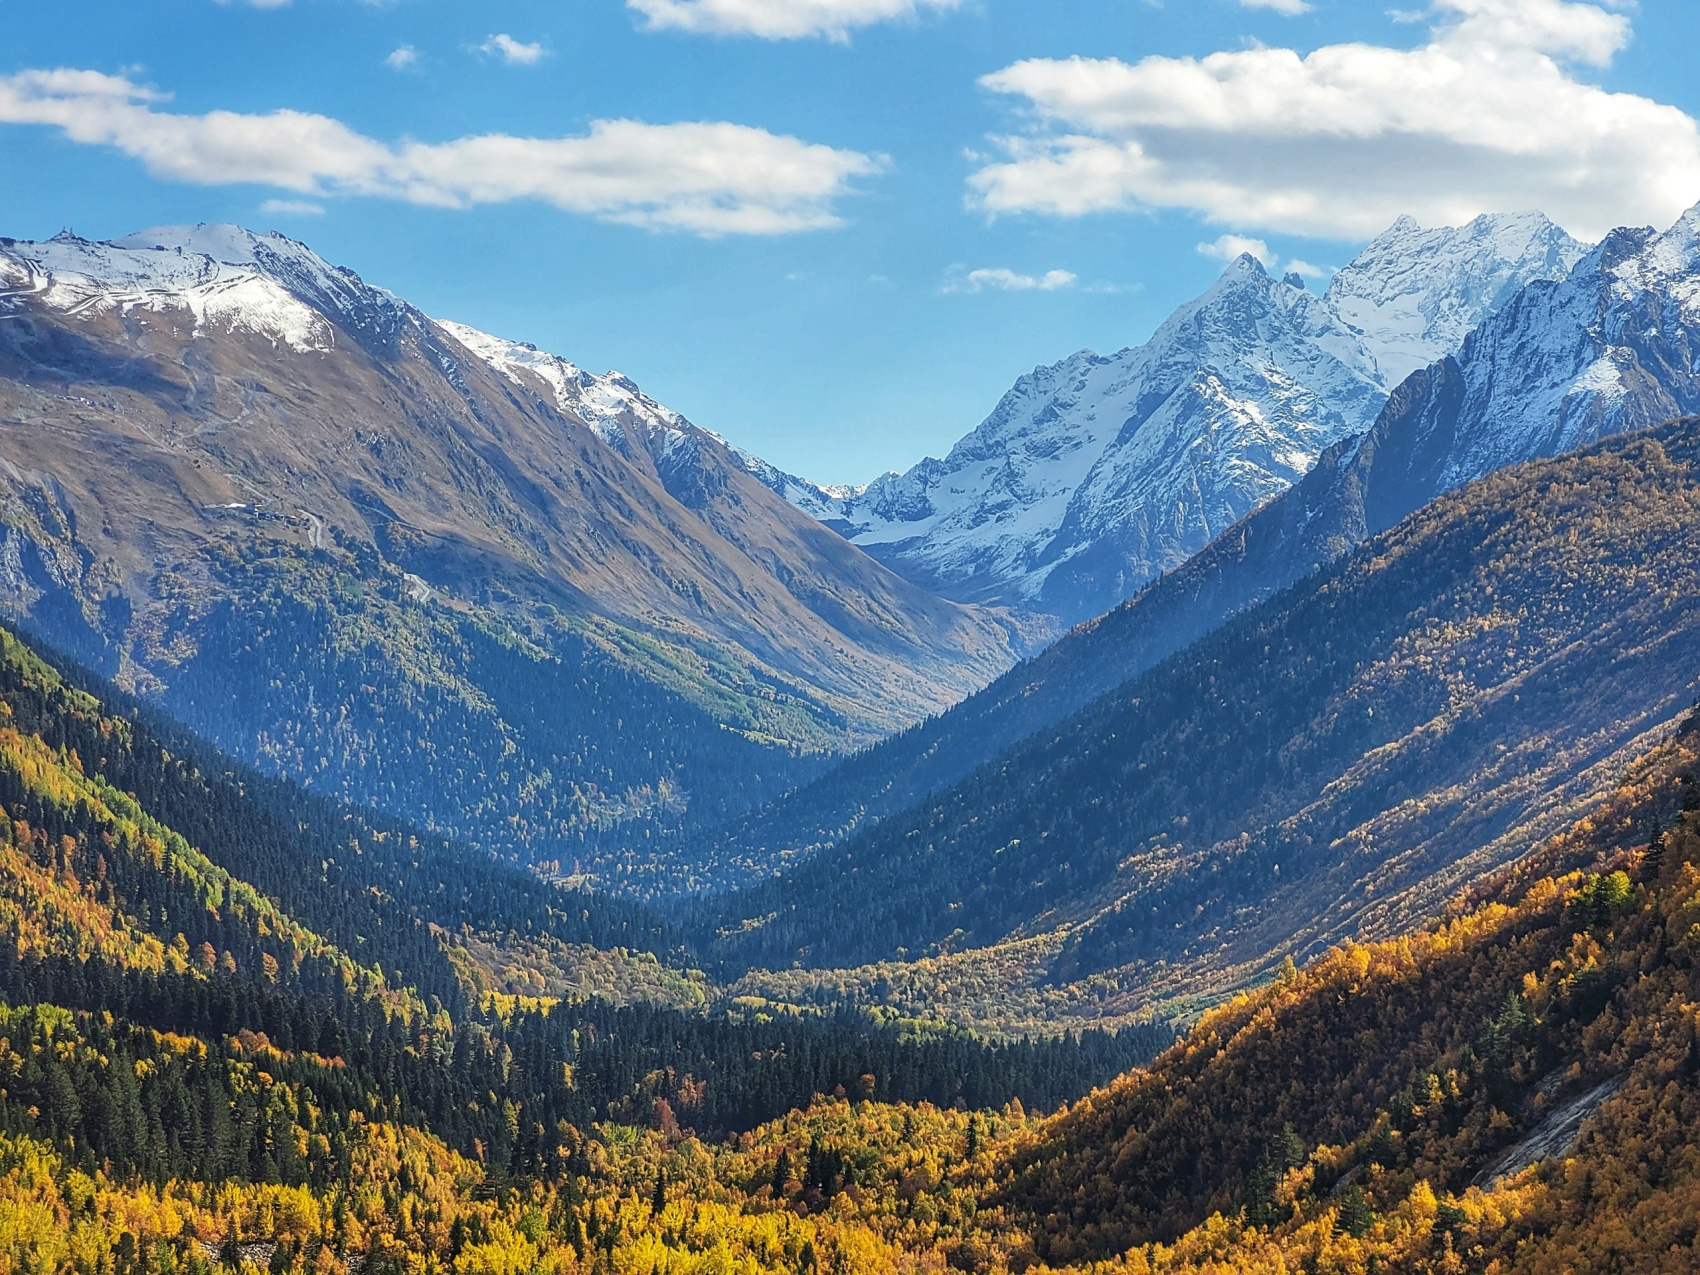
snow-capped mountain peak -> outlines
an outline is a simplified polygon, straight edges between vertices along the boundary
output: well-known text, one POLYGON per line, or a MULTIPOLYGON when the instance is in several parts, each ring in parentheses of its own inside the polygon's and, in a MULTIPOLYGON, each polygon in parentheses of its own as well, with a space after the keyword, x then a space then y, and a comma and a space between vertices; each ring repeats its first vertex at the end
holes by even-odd
POLYGON ((1695 208, 1662 234, 1646 227, 1614 230, 1561 282, 1530 287, 1470 336, 1457 359, 1458 374, 1446 400, 1412 410, 1447 435, 1443 466, 1435 476, 1436 490, 1445 490, 1509 464, 1565 451, 1614 433, 1653 425, 1700 409, 1700 208, 1695 208))
POLYGON ((210 323, 225 331, 250 332, 302 353, 332 348, 336 337, 325 316, 333 316, 347 330, 361 336, 392 326, 405 306, 391 294, 363 283, 352 271, 330 265, 305 246, 280 234, 259 234, 231 225, 158 227, 108 242, 89 241, 64 231, 46 242, 0 240, 0 306, 8 297, 31 296, 47 306, 73 313, 188 310, 199 328, 210 323))
POLYGON ((914 581, 960 600, 1004 602, 1077 620, 1107 610, 1307 473, 1323 449, 1370 426, 1393 387, 1411 371, 1457 349, 1468 332, 1535 279, 1562 279, 1588 249, 1536 212, 1481 217, 1461 228, 1426 229, 1403 217, 1336 276, 1324 297, 1314 296, 1295 275, 1277 280, 1249 253, 1232 260, 1202 296, 1178 308, 1144 344, 1105 357, 1087 350, 1021 377, 987 419, 948 452, 841 496, 753 461, 768 485, 914 581))
POLYGON ((663 451, 695 427, 680 414, 648 397, 631 379, 614 370, 598 377, 563 358, 540 350, 535 345, 508 340, 453 321, 435 319, 436 325, 499 373, 515 383, 525 385, 525 373, 537 377, 560 410, 578 416, 607 443, 626 454, 634 443, 652 451, 663 451), (629 435, 635 429, 641 436, 635 439, 629 435))
POLYGON ((1401 217, 1332 279, 1325 298, 1339 318, 1359 331, 1374 351, 1383 380, 1393 386, 1414 371, 1459 348, 1468 332, 1535 278, 1563 278, 1589 249, 1539 212, 1481 215, 1463 227, 1426 229, 1408 216, 1401 217))

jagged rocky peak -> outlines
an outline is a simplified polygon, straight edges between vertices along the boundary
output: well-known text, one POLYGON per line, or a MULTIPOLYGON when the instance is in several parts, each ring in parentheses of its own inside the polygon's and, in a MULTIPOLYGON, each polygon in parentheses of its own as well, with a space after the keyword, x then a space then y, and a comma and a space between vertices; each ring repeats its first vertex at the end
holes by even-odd
POLYGON ((1434 437, 1427 449, 1440 466, 1422 487, 1442 491, 1517 461, 1554 455, 1610 435, 1700 411, 1700 208, 1695 208, 1662 234, 1650 228, 1617 229, 1583 258, 1561 283, 1530 287, 1468 337, 1450 378, 1440 378, 1404 412, 1434 437))
POLYGON ((1468 332, 1534 279, 1562 279, 1590 249, 1539 212, 1481 215, 1463 226, 1425 229, 1409 216, 1401 217, 1332 278, 1326 300, 1341 319, 1361 332, 1375 353, 1384 381, 1393 386, 1412 372, 1458 349, 1468 332))

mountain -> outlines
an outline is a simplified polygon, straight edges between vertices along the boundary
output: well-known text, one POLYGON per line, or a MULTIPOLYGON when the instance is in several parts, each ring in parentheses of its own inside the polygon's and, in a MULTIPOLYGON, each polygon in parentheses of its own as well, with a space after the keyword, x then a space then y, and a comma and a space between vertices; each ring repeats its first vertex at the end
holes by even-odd
POLYGON ((1536 281, 1510 300, 1466 339, 1458 352, 1415 373, 1398 387, 1371 431, 1330 448, 1300 484, 1245 519, 1170 575, 1044 657, 1045 662, 1099 670, 1095 685, 1142 670, 1215 628, 1232 614, 1325 566, 1447 491, 1510 464, 1555 455, 1614 434, 1645 428, 1700 409, 1700 207, 1666 232, 1629 228, 1612 233, 1561 281, 1536 281))
POLYGON ((646 841, 687 818, 713 822, 818 770, 824 759, 940 710, 1008 667, 1025 640, 1001 617, 924 593, 768 491, 722 441, 655 403, 622 376, 591 377, 563 361, 428 316, 284 237, 206 225, 153 230, 113 243, 0 241, 0 590, 10 615, 248 760, 349 800, 376 806, 507 852, 609 873, 647 862, 646 841))
POLYGON ((1177 310, 1145 344, 1105 358, 1087 350, 1020 379, 987 420, 946 455, 850 491, 822 488, 755 462, 749 468, 776 491, 923 587, 964 601, 995 602, 1056 615, 1069 625, 1107 611, 1303 476, 1327 447, 1370 427, 1392 388, 1416 369, 1456 350, 1468 332, 1535 280, 1563 278, 1587 250, 1537 212, 1481 217, 1463 228, 1426 230, 1404 217, 1338 274, 1321 299, 1308 293, 1298 275, 1274 280, 1252 256, 1239 257, 1203 296, 1177 310))
MULTIPOLYGON (((1235 614, 1324 567, 1445 491, 1501 465, 1557 453, 1582 442, 1700 410, 1700 383, 1692 350, 1700 267, 1695 247, 1696 210, 1665 234, 1631 230, 1613 234, 1561 281, 1538 280, 1510 299, 1494 295, 1495 314, 1451 356, 1410 374, 1396 389, 1371 430, 1333 445, 1293 488, 1241 520, 1180 566, 1155 580, 1126 603, 1084 624, 952 709, 874 746, 705 840, 696 853, 734 878, 751 879, 834 843, 865 823, 912 805, 1210 633, 1235 614)), ((1399 255, 1374 246, 1331 287, 1348 296, 1368 294, 1364 269, 1386 275, 1388 295, 1400 297, 1399 255)), ((1425 296, 1419 304, 1441 321, 1456 322, 1459 309, 1425 296)), ((1398 304, 1392 304, 1381 330, 1398 331, 1398 304)), ((1432 246, 1437 235, 1402 225, 1432 246)), ((1474 266, 1452 271, 1458 281, 1473 278, 1474 266)), ((1373 318, 1361 304, 1352 312, 1368 323, 1373 318)))
POLYGON ((808 1001, 810 987, 846 986, 876 999, 901 982, 894 962, 983 953, 982 966, 1005 965, 1011 1005, 1031 991, 1059 1014, 1111 1014, 1218 994, 1351 936, 1394 934, 1428 916, 1454 889, 1504 864, 1602 791, 1623 763, 1691 703, 1700 653, 1700 600, 1692 570, 1700 524, 1700 421, 1690 420, 1498 472, 1434 501, 1339 562, 1269 600, 979 769, 763 884, 698 906, 694 941, 730 972, 755 967, 779 972, 746 977, 745 992, 808 1001), (820 969, 812 982, 788 967, 820 969))
MULTIPOLYGON (((775 1022, 585 995, 539 996, 538 946, 596 943, 602 961, 631 958, 617 943, 653 943, 660 931, 637 905, 554 888, 527 871, 386 817, 349 809, 242 766, 61 657, 39 653, 0 628, 0 1064, 1 1262, 182 1274, 259 1261, 289 1275, 345 1270, 359 1253, 384 1270, 405 1270, 407 1227, 424 1222, 412 1251, 463 1256, 490 1217, 479 1201, 559 1192, 562 1209, 581 1203, 602 1159, 606 1120, 684 1140, 680 1119, 714 1144, 847 1085, 880 1100, 995 1108, 1013 1101, 1054 1108, 1151 1054, 1166 1032, 988 1045, 959 1033, 897 1031, 859 1015, 775 1022), (492 949, 516 958, 506 973, 484 962, 492 949)), ((574 1241, 561 1232, 552 1271, 579 1275, 574 1241)), ((578 1252, 610 1220, 576 1213, 578 1252)))

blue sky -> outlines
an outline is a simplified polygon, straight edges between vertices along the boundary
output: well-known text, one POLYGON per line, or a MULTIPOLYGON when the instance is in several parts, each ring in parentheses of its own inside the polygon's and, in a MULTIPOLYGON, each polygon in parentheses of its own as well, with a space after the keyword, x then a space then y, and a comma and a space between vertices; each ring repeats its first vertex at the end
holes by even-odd
POLYGON ((1106 351, 1139 341, 1222 267, 1199 248, 1231 235, 1262 241, 1273 264, 1326 271, 1402 209, 1431 224, 1497 208, 1541 207, 1585 237, 1619 222, 1668 221, 1700 196, 1699 99, 1689 53, 1700 44, 1700 12, 1680 0, 1609 6, 1550 0, 1441 0, 1434 8, 1310 0, 580 0, 545 2, 90 0, 73 7, 0 0, 0 234, 37 239, 67 227, 99 239, 170 221, 229 221, 288 233, 436 314, 545 347, 597 372, 618 367, 667 404, 784 467, 822 482, 860 481, 942 451, 988 413, 1016 375, 1087 346, 1106 351))

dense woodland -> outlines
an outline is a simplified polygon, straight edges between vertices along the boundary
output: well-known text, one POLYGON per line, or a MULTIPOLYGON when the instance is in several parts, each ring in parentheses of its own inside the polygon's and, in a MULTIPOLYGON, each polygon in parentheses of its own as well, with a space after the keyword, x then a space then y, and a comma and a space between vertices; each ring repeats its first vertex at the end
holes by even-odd
MULTIPOLYGON (((310 1141, 324 1131, 299 1123, 287 1137, 268 1126, 212 1119, 243 1083, 213 1050, 159 1046, 156 1038, 241 1039, 323 1070, 343 1087, 338 1100, 416 1124, 502 1173, 534 1177, 556 1166, 581 1130, 599 1120, 674 1121, 712 1136, 750 1127, 827 1092, 982 1108, 1014 1100, 1052 1108, 1151 1055, 1169 1039, 1159 1029, 988 1044, 960 1032, 881 1024, 853 1011, 807 1019, 500 993, 516 976, 489 963, 546 948, 560 957, 666 937, 636 905, 558 889, 521 870, 376 816, 361 816, 227 761, 178 732, 163 743, 140 708, 118 717, 3 632, 0 636, 0 910, 9 940, 0 950, 0 997, 21 1008, 9 1040, 75 1034, 89 1045, 14 1076, 0 1102, 13 1112, 37 1110, 29 1129, 58 1138, 88 1164, 175 1178, 228 1154, 231 1177, 270 1163, 285 1184, 308 1185, 323 1168, 279 1149, 279 1138, 310 1141)), ((295 1107, 327 1104, 325 1077, 300 1081, 295 1107)))
MULTIPOLYGON (((1026 943, 1031 1004, 1053 1008, 1042 982, 1165 951, 1132 906, 1104 907, 1097 923, 978 954, 943 952, 984 922, 964 904, 909 988, 875 966, 826 978, 799 967, 720 996, 688 962, 703 914, 676 923, 635 903, 563 888, 465 845, 258 774, 71 665, 56 665, 0 629, 0 1275, 757 1275, 1045 1274, 1687 1271, 1700 1220, 1700 712, 1642 750, 1579 820, 1572 792, 1522 785, 1533 816, 1561 829, 1403 937, 1288 957, 1272 980, 1208 1010, 1179 1041, 1161 1025, 995 1040, 866 1003, 919 1003, 948 981, 994 983, 1026 943)), ((1144 882, 1138 855, 1104 868, 1167 918, 1249 901, 1323 874, 1329 819, 1355 827, 1447 775, 1492 769, 1505 744, 1531 774, 1557 720, 1637 724, 1687 682, 1694 495, 1686 474, 1700 440, 1678 430, 1485 480, 1113 697, 931 805, 932 848, 855 863, 858 891, 902 866, 929 887, 882 914, 847 886, 817 933, 828 948, 945 890, 949 865, 987 877, 973 907, 1034 905, 1011 876, 1040 862, 1010 819, 1051 817, 1032 840, 1103 849, 1185 801, 1200 813, 1151 844, 1195 874, 1144 882), (1204 872, 1193 850, 1367 750, 1411 758, 1285 821, 1279 846, 1247 834, 1204 872), (976 792, 984 816, 945 818, 976 792), (1019 795, 1052 803, 1022 817, 1019 795), (968 853, 990 839, 990 869, 968 853)), ((758 951, 802 915, 774 911, 716 942, 758 951)))
POLYGON ((0 1263, 13 1270, 169 1275, 439 1271, 470 1275, 769 1272, 891 1275, 944 1271, 1150 1275, 1151 1271, 1342 1272, 1688 1270, 1700 1222, 1700 848, 1700 721, 1641 760, 1607 804, 1407 939, 1341 948, 1215 1010, 1154 1063, 1045 1118, 1018 1102, 883 1102, 877 1068, 865 1082, 715 1138, 680 1115, 693 1094, 660 1071, 637 1078, 628 1100, 596 1113, 600 1040, 632 1029, 631 1010, 557 1006, 545 1015, 508 1000, 473 1024, 434 1014, 415 1022, 393 1001, 300 997, 267 978, 114 969, 104 961, 57 958, 9 962, 0 975, 31 1004, 0 1014, 0 1263), (1521 1168, 1514 1147, 1587 1092, 1607 1094, 1576 1155, 1521 1168), (525 1086, 542 1066, 573 1069, 548 1097, 525 1086), (79 1013, 46 997, 108 1002, 121 1012, 79 1013), (572 1031, 579 1051, 567 1063, 554 1051, 572 1031))
MULTIPOLYGON (((1682 711, 1700 651, 1700 601, 1690 586, 1700 550, 1700 490, 1693 476, 1700 424, 1690 421, 1500 473, 1439 500, 1336 566, 1285 592, 955 785, 802 864, 783 878, 701 904, 688 926, 724 970, 845 965, 939 954, 1076 923, 1052 974, 1067 981, 1135 962, 1191 960, 1225 946, 1245 962, 1277 964, 1287 949, 1268 945, 1314 926, 1319 908, 1421 888, 1456 858, 1488 852, 1510 828, 1540 829, 1558 808, 1540 789, 1566 790, 1581 772, 1682 711)), ((1528 843, 1515 838, 1500 851, 1507 859, 1528 843)))

